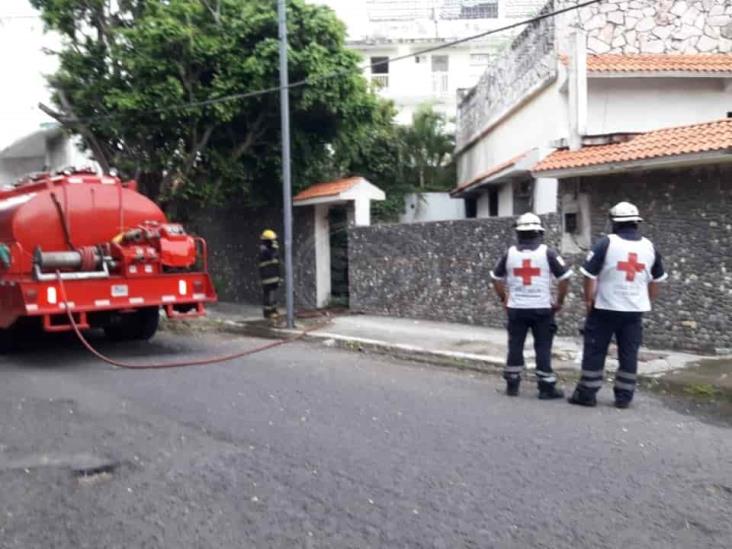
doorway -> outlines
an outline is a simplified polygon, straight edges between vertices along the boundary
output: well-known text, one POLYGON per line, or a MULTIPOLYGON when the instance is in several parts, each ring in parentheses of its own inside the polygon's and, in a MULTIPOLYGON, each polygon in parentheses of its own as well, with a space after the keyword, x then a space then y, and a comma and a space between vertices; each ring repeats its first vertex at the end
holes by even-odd
POLYGON ((349 304, 349 280, 348 257, 348 211, 347 206, 335 206, 330 208, 328 216, 330 228, 330 269, 331 287, 330 306, 347 308, 349 304))

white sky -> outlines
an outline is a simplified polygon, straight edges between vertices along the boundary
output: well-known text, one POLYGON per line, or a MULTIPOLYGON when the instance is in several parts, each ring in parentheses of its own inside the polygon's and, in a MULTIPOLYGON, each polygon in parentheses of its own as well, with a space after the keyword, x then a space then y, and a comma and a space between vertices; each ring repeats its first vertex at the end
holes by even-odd
POLYGON ((0 0, 0 83, 0 150, 16 139, 37 129, 41 123, 52 121, 37 109, 37 102, 47 102, 49 95, 43 75, 54 72, 55 62, 41 51, 43 47, 53 47, 56 43, 52 36, 44 35, 42 22, 38 19, 23 17, 36 14, 27 0, 0 0))
MULTIPOLYGON (((43 33, 43 25, 40 19, 26 16, 38 15, 27 0, 0 0, 0 83, 0 151, 18 138, 39 128, 41 123, 53 121, 38 110, 37 103, 49 101, 49 93, 43 76, 54 72, 55 64, 54 59, 42 52, 43 48, 53 48, 59 43, 55 37, 43 33)), ((365 0, 307 0, 313 3, 325 4, 335 9, 338 15, 353 31, 357 31, 367 21, 365 0)))

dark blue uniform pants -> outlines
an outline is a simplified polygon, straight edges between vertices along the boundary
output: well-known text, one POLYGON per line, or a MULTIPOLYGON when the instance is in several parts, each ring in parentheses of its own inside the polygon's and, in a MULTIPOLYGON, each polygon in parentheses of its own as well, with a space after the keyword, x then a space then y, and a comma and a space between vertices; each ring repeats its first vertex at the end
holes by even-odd
POLYGON ((638 353, 642 338, 642 313, 601 310, 595 309, 587 317, 584 333, 584 343, 581 378, 577 388, 588 397, 594 396, 603 384, 603 373, 607 351, 614 334, 618 348, 619 367, 615 379, 614 392, 617 400, 631 400, 636 386, 638 353))
POLYGON ((554 319, 554 312, 550 309, 517 309, 509 308, 508 313, 508 355, 506 365, 504 369, 504 379, 510 382, 519 382, 525 364, 524 359, 524 346, 528 331, 531 330, 533 338, 536 357, 536 372, 539 385, 549 386, 556 384, 556 378, 551 367, 551 353, 553 338, 557 328, 554 319))

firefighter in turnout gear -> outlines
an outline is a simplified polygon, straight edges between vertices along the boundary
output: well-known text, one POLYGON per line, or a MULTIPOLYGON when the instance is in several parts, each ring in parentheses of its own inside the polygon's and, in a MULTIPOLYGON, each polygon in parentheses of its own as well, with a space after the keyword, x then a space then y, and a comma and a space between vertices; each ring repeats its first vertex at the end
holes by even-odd
POLYGON ((506 394, 517 397, 524 366, 524 345, 528 330, 532 332, 536 356, 536 372, 540 399, 554 399, 564 397, 563 392, 556 387, 556 377, 551 366, 551 351, 553 339, 556 330, 555 315, 562 307, 566 297, 572 272, 558 253, 543 243, 544 228, 539 217, 531 213, 526 213, 518 218, 516 225, 517 244, 511 247, 496 265, 491 274, 495 291, 507 310, 508 322, 508 355, 503 375, 507 383, 506 394), (552 296, 553 278, 559 282, 556 300, 552 296))
POLYGON ((658 284, 667 278, 660 254, 656 251, 652 242, 640 235, 639 224, 642 220, 637 207, 627 202, 620 202, 611 209, 612 233, 602 238, 594 245, 581 269, 584 278, 584 296, 587 312, 584 334, 584 342, 581 377, 573 394, 569 399, 570 403, 585 406, 596 406, 596 394, 602 386, 604 365, 610 342, 614 334, 617 344, 619 365, 614 384, 615 405, 619 408, 627 408, 632 401, 636 384, 638 351, 642 340, 642 314, 651 310, 651 303, 658 293, 658 284))
POLYGON ((268 229, 261 234, 258 261, 259 272, 263 291, 263 311, 264 317, 272 322, 276 322, 278 317, 276 297, 276 292, 280 284, 281 278, 281 271, 279 257, 279 250, 276 233, 268 229))

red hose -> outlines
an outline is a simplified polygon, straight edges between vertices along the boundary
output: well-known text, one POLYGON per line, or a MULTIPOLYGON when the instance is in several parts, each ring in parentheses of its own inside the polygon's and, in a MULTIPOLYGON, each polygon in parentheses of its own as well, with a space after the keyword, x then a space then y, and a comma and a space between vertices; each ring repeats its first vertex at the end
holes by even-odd
POLYGON ((66 311, 70 324, 79 340, 88 351, 99 359, 114 366, 127 369, 161 369, 182 367, 211 365, 233 360, 258 353, 294 342, 302 339, 309 333, 323 327, 325 323, 313 326, 288 339, 282 339, 262 346, 228 355, 219 356, 206 359, 180 361, 176 362, 142 364, 119 361, 106 356, 94 348, 84 336, 78 326, 69 307, 64 283, 58 271, 57 273, 61 294, 61 299, 66 311))

